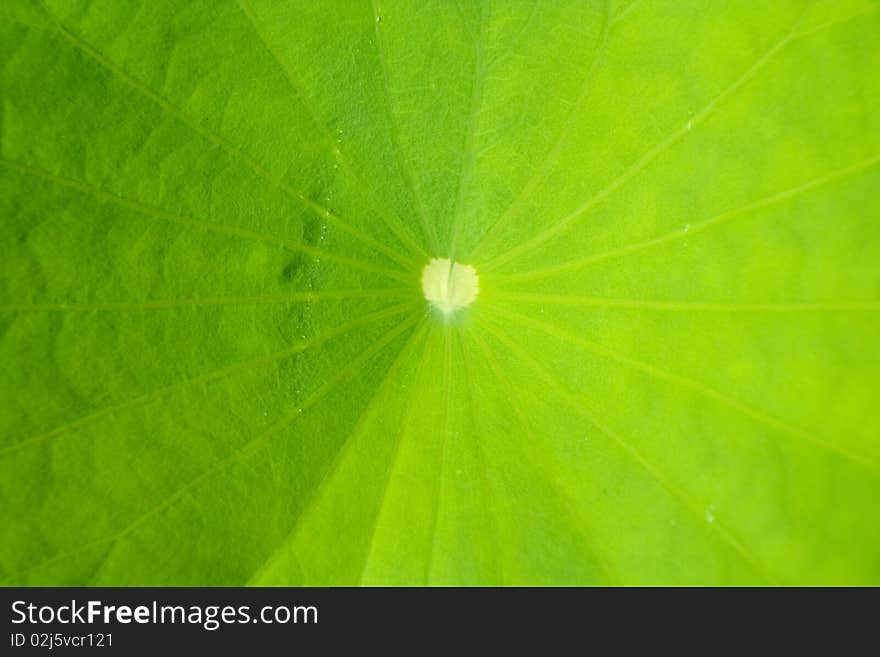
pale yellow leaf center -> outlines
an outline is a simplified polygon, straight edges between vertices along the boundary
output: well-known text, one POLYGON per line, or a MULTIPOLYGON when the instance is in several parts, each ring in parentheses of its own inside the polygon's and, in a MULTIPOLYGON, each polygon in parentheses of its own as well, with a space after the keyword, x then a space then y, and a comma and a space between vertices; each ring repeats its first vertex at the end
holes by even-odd
POLYGON ((422 273, 422 287, 425 298, 438 310, 447 315, 468 306, 477 298, 479 291, 478 275, 474 267, 454 262, 447 258, 433 258, 425 266, 422 273))

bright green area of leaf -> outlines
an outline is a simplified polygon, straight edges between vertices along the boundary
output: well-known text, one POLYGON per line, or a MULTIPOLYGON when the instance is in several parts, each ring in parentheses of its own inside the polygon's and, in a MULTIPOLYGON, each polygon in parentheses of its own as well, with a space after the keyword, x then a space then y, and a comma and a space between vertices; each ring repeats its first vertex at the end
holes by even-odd
POLYGON ((477 2, 351 1, 5 0, 0 7, 0 576, 6 584, 880 584, 880 13, 870 0, 477 2), (419 289, 420 268, 434 255, 475 265, 483 288, 473 307, 447 323, 428 309, 419 289))

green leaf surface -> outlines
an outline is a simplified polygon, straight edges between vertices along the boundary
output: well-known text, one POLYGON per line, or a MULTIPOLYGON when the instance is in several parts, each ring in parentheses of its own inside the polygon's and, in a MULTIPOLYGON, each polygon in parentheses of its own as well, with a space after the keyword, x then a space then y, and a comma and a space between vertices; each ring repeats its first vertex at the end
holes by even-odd
POLYGON ((880 5, 874 0, 434 1, 120 0, 3 0, 0 20, 0 582, 19 585, 654 584, 880 584, 880 5), (446 317, 428 307, 419 284, 423 266, 435 256, 473 265, 482 289, 473 305, 446 317))

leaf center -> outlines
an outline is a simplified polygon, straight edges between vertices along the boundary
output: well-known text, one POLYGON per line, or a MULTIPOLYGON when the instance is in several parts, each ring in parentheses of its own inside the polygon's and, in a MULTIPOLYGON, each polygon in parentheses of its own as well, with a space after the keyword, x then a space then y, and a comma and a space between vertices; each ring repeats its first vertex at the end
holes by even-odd
POLYGON ((447 316, 470 305, 477 298, 479 291, 479 284, 477 272, 473 266, 455 262, 447 258, 432 258, 425 266, 422 273, 422 287, 425 298, 438 310, 447 316))

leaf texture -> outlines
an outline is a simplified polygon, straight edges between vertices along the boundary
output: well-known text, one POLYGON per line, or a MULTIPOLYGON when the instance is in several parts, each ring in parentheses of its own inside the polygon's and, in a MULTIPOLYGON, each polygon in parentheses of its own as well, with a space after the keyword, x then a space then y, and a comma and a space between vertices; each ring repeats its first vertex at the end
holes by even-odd
POLYGON ((5 0, 0 15, 0 582, 17 585, 701 585, 880 584, 880 195, 880 5, 873 0, 687 1, 462 1, 5 0), (449 258, 477 269, 481 291, 472 305, 447 317, 430 309, 419 283, 430 258, 449 258))

